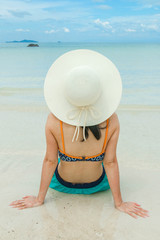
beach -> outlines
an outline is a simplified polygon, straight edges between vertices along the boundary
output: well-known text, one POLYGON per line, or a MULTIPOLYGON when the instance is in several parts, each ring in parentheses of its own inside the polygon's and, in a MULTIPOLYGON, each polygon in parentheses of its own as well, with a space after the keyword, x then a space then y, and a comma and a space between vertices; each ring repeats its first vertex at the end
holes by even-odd
POLYGON ((21 198, 26 195, 34 195, 38 194, 40 181, 42 164, 45 152, 45 139, 44 128, 47 116, 49 112, 47 107, 30 106, 26 107, 22 106, 17 107, 5 106, 1 106, 0 111, 0 115, 1 123, 0 127, 1 137, 1 151, 0 155, 1 167, 0 181, 1 193, 1 200, 0 209, 1 213, 0 228, 0 239, 14 239, 18 240, 22 239, 41 239, 45 240, 54 239, 63 239, 67 240, 84 239, 91 239, 95 240, 99 239, 122 240, 126 239, 147 240, 151 239, 158 240, 160 232, 158 225, 160 206, 159 200, 160 196, 159 184, 160 178, 159 172, 160 170, 159 155, 160 157, 159 142, 159 135, 158 131, 159 127, 160 111, 160 107, 128 106, 119 106, 117 113, 118 114, 121 128, 117 152, 120 174, 120 184, 123 201, 133 201, 139 203, 145 209, 149 211, 149 217, 136 219, 114 208, 112 195, 110 190, 89 195, 75 195, 63 193, 49 188, 44 204, 38 207, 21 210, 7 206, 13 201, 21 198))
POLYGON ((160 103, 160 87, 159 44, 125 44, 75 43, 49 44, 41 43, 39 48, 29 49, 23 44, 3 44, 0 48, 0 131, 1 135, 0 142, 0 187, 1 191, 0 206, 0 239, 33 240, 92 240, 159 240, 160 232, 159 228, 160 194, 159 184, 160 180, 160 154, 159 141, 160 103), (87 48, 98 51, 107 56, 116 64, 122 77, 123 91, 121 102, 116 112, 120 122, 120 134, 117 149, 117 154, 120 176, 120 187, 123 201, 131 201, 136 202, 149 212, 150 217, 136 219, 115 209, 112 195, 110 190, 89 195, 67 194, 49 188, 43 206, 19 210, 8 205, 12 202, 27 195, 37 195, 39 190, 42 165, 46 150, 45 125, 49 111, 46 105, 43 94, 43 86, 46 73, 54 60, 66 51, 79 48, 87 48))

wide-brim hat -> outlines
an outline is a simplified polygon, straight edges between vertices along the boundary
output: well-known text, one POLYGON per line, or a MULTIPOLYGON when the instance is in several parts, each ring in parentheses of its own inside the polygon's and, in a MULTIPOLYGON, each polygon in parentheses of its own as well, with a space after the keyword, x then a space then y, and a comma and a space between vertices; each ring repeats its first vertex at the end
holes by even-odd
POLYGON ((44 96, 49 110, 59 119, 68 124, 76 126, 91 126, 99 124, 109 118, 116 110, 120 102, 122 91, 122 84, 120 74, 115 65, 105 56, 95 51, 86 49, 79 49, 77 50, 69 51, 58 58, 51 66, 46 76, 44 86, 44 96))

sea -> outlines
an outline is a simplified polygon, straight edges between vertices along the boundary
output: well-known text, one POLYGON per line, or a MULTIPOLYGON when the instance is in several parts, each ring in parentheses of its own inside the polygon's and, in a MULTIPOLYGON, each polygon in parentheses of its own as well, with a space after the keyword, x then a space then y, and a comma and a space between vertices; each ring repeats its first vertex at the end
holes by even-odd
POLYGON ((120 105, 135 105, 160 106, 160 43, 83 43, 67 43, 59 42, 53 43, 38 43, 40 47, 27 47, 28 43, 0 43, 0 101, 1 105, 31 105, 29 104, 46 105, 43 92, 45 77, 52 63, 61 55, 71 50, 80 49, 89 49, 97 51, 110 59, 115 64, 119 71, 122 79, 123 90, 120 105))

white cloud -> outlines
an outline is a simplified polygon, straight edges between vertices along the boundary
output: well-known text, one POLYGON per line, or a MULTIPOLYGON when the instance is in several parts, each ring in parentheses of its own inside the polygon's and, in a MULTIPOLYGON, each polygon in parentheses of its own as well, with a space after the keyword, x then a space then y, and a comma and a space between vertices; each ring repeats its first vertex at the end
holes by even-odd
POLYGON ((140 24, 140 25, 142 29, 142 31, 149 30, 159 31, 160 29, 159 30, 159 25, 154 23, 155 24, 150 24, 144 25, 146 24, 140 24))
POLYGON ((152 15, 144 15, 128 16, 124 16, 112 17, 108 19, 108 20, 115 30, 119 32, 129 30, 129 31, 136 30, 136 32, 154 31, 160 31, 160 14, 156 14, 152 15))
POLYGON ((71 31, 67 28, 65 27, 63 29, 65 30, 63 31, 67 33, 71 31))
POLYGON ((126 16, 122 16, 112 17, 102 21, 102 20, 98 18, 99 19, 94 20, 94 25, 95 23, 97 28, 98 27, 96 30, 99 28, 103 32, 110 32, 114 33, 114 32, 122 34, 125 32, 132 33, 138 33, 155 31, 156 32, 160 32, 160 14, 156 14, 152 15, 146 15, 126 16))
MULTIPOLYGON (((48 34, 52 34, 58 32, 63 30, 60 30, 50 29, 52 30, 46 30, 45 33, 48 34)), ((63 29, 64 32, 69 33, 70 31, 70 29, 65 27, 63 27, 63 29)))
POLYGON ((95 24, 100 25, 104 27, 111 28, 112 28, 112 27, 108 21, 104 21, 104 22, 99 19, 94 20, 94 23, 97 23, 95 24))
POLYGON ((45 33, 47 34, 51 34, 56 32, 56 30, 52 29, 50 30, 46 30, 45 33))
POLYGON ((97 8, 105 10, 111 9, 112 7, 108 5, 100 5, 98 6, 97 7, 97 8))
POLYGON ((16 29, 17 32, 30 32, 30 30, 28 29, 16 29))
POLYGON ((158 8, 160 5, 160 1, 158 0, 130 0, 130 2, 132 2, 136 3, 137 6, 132 7, 132 9, 138 11, 136 10, 151 9, 158 10, 157 6, 158 8))
POLYGON ((135 31, 137 30, 133 29, 128 28, 130 29, 125 29, 126 32, 137 32, 135 31))
POLYGON ((96 19, 95 21, 94 19, 94 22, 98 28, 99 28, 104 32, 108 32, 109 31, 113 33, 115 32, 115 28, 114 30, 109 21, 101 21, 100 19, 96 19))

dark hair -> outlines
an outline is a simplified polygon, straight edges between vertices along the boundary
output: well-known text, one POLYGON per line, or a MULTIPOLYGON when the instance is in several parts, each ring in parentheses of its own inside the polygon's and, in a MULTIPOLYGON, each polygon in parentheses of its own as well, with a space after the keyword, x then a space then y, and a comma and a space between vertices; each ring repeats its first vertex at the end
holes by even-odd
MULTIPOLYGON (((104 129, 108 126, 106 124, 106 126, 102 128, 103 127, 99 127, 99 125, 95 125, 93 126, 86 126, 85 129, 85 134, 86 140, 88 138, 89 134, 88 135, 88 131, 89 129, 98 141, 101 137, 101 134, 100 129, 104 129)), ((84 141, 84 137, 83 140, 81 140, 82 143, 84 141)), ((83 128, 82 126, 81 128, 83 128)))

